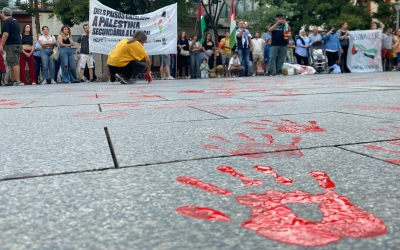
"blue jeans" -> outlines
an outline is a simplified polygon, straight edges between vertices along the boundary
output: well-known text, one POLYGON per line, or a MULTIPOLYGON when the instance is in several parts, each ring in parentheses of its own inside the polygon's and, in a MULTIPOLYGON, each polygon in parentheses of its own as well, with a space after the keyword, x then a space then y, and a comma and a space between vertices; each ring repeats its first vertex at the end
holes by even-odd
POLYGON ((176 55, 175 57, 171 55, 170 58, 171 58, 170 61, 170 75, 175 78, 175 74, 176 62, 176 55))
POLYGON ((41 57, 37 56, 34 56, 34 63, 36 78, 36 83, 41 83, 37 80, 39 80, 40 73, 42 68, 42 61, 41 57))
POLYGON ((200 53, 198 52, 191 52, 190 55, 190 68, 191 78, 200 78, 200 71, 199 69, 200 67, 199 60, 200 62, 199 57, 200 53))
POLYGON ((240 76, 244 76, 243 75, 247 76, 248 74, 249 59, 250 53, 249 49, 243 48, 242 49, 238 49, 238 54, 241 64, 244 68, 244 73, 243 70, 240 74, 240 76))
POLYGON ((64 83, 75 82, 77 81, 76 70, 76 64, 75 60, 74 55, 71 48, 69 47, 61 47, 60 52, 60 65, 62 68, 62 82, 64 83))
POLYGON ((50 79, 54 76, 55 72, 54 65, 54 57, 52 57, 53 51, 53 49, 47 49, 43 48, 41 51, 42 69, 42 75, 44 80, 50 79))

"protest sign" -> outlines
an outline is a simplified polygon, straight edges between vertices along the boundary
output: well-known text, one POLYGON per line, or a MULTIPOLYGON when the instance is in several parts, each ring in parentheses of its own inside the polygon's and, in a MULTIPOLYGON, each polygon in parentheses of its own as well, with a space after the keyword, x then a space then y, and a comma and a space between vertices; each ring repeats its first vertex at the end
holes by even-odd
POLYGON ((173 4, 144 15, 136 15, 126 14, 112 9, 102 4, 96 0, 90 0, 89 24, 90 30, 90 48, 91 52, 103 54, 107 54, 112 51, 118 42, 125 38, 131 38, 136 30, 143 30, 147 35, 147 41, 144 46, 148 54, 153 55, 176 53, 177 47, 177 4, 173 4))

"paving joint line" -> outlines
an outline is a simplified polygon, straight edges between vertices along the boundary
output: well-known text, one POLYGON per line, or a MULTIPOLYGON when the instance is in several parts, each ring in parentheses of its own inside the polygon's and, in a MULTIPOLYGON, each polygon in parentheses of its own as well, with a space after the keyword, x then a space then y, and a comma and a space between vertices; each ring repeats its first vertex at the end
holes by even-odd
POLYGON ((336 147, 336 148, 346 151, 356 154, 371 158, 377 160, 382 161, 386 163, 392 164, 398 166, 400 165, 390 162, 389 162, 385 160, 374 156, 359 152, 344 148, 343 148, 339 146, 340 147, 336 147))
POLYGON ((217 114, 204 110, 191 106, 187 106, 187 107, 200 111, 210 114, 221 117, 222 118, 227 119, 229 118, 218 114, 217 114))
POLYGON ((108 127, 104 127, 104 129, 108 144, 113 161, 114 165, 115 168, 119 168, 119 163, 114 149, 110 135, 108 129, 108 127))
POLYGON ((340 111, 332 111, 340 114, 346 114, 359 116, 373 118, 386 120, 395 121, 399 121, 398 119, 394 119, 379 117, 369 115, 365 115, 353 113, 344 112, 340 111))

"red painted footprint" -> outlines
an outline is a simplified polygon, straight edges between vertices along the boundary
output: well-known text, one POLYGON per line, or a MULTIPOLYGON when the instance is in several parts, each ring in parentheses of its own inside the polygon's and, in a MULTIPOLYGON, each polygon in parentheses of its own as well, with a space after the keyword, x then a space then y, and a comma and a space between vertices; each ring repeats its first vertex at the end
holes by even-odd
POLYGON ((326 131, 323 127, 318 126, 316 121, 308 121, 309 124, 300 124, 296 122, 286 119, 281 119, 280 121, 274 122, 276 121, 266 120, 261 120, 261 122, 252 122, 250 121, 244 122, 245 124, 252 125, 251 129, 258 130, 266 130, 271 128, 279 132, 286 133, 317 133, 326 132, 326 131))
MULTIPOLYGON (((321 246, 340 241, 341 237, 360 238, 374 237, 382 235, 386 233, 387 229, 382 220, 365 210, 359 208, 350 202, 348 198, 331 191, 336 186, 326 173, 319 171, 314 171, 309 173, 326 192, 318 194, 314 194, 298 190, 291 192, 287 192, 268 190, 264 193, 258 194, 252 193, 242 196, 236 196, 235 200, 243 205, 251 207, 252 212, 249 216, 249 220, 243 223, 242 226, 257 233, 266 238, 288 244, 303 246, 321 246), (319 204, 318 208, 323 216, 321 221, 317 222, 313 221, 309 221, 296 215, 286 204, 290 203, 305 204, 319 204)), ((176 209, 178 213, 197 219, 207 220, 230 221, 229 216, 217 210, 205 207, 189 206, 183 206, 176 209)), ((279 176, 271 167, 259 166, 253 167, 258 170, 275 176, 279 176)), ((198 186, 187 184, 215 194, 214 189, 208 190, 203 188, 205 182, 201 182, 198 186)), ((210 184, 206 184, 221 190, 225 190, 210 184)), ((217 193, 223 195, 227 195, 224 193, 217 193)))
MULTIPOLYGON (((301 141, 301 137, 296 137, 292 138, 292 142, 289 144, 275 144, 275 140, 273 136, 269 134, 261 134, 267 140, 264 142, 259 142, 255 139, 249 136, 244 133, 238 133, 235 135, 247 141, 236 144, 237 149, 233 150, 225 149, 217 145, 213 144, 206 144, 201 147, 214 150, 223 150, 232 155, 245 157, 248 158, 266 158, 270 156, 275 155, 286 157, 292 157, 299 158, 303 156, 302 151, 298 148, 297 144, 301 141), (268 152, 272 153, 266 154, 262 154, 268 152)), ((220 136, 210 136, 209 138, 216 140, 221 141, 230 145, 231 141, 227 139, 220 136)))

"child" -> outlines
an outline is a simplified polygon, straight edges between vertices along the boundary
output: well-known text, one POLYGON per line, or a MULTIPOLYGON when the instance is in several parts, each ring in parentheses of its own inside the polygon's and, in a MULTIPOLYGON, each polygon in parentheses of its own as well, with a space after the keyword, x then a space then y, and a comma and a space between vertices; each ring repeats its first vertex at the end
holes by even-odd
POLYGON ((341 63, 340 60, 337 60, 333 65, 329 67, 331 69, 331 73, 332 73, 336 74, 341 73, 341 66, 340 68, 341 63))
POLYGON ((203 58, 202 60, 202 64, 200 65, 201 77, 202 78, 209 78, 209 67, 207 62, 207 58, 203 58))
POLYGON ((238 57, 238 53, 235 51, 233 52, 232 53, 232 57, 229 63, 229 67, 228 70, 233 78, 234 76, 235 78, 235 74, 239 74, 239 72, 243 71, 245 67, 241 66, 240 61, 238 57))
POLYGON ((272 42, 271 38, 270 37, 267 41, 267 44, 264 49, 264 66, 263 64, 264 76, 268 75, 267 74, 267 72, 270 55, 271 42, 272 42))

